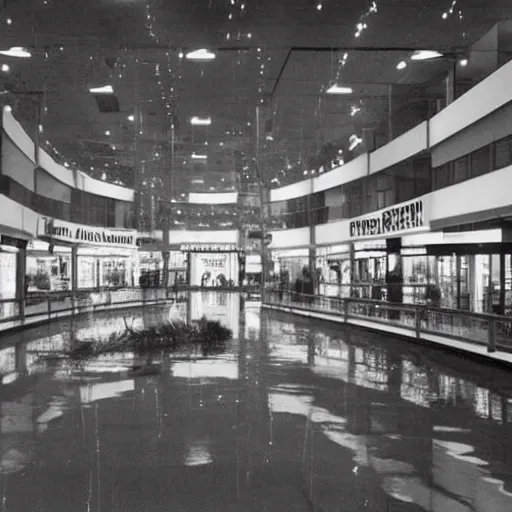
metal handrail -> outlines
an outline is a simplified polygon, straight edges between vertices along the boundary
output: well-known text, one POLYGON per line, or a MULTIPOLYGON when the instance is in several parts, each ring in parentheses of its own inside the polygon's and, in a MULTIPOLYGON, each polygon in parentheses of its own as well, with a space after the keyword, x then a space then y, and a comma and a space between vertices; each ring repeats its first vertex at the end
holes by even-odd
MULTIPOLYGON (((419 304, 397 303, 383 300, 367 298, 349 297, 339 297, 320 294, 308 294, 300 293, 299 295, 306 297, 320 297, 326 300, 337 300, 357 302, 380 305, 385 304, 399 306, 405 308, 421 308, 444 313, 451 314, 465 315, 475 317, 479 317, 485 319, 503 320, 505 318, 510 318, 512 321, 512 316, 507 316, 488 313, 483 313, 444 307, 439 307, 427 304, 419 304)), ((284 290, 284 294, 292 295, 298 293, 291 290, 284 290)), ((282 292, 277 288, 267 288, 268 291, 273 291, 277 293, 282 292)))
POLYGON ((442 336, 451 339, 464 341, 486 347, 488 352, 499 350, 512 352, 512 317, 441 308, 428 305, 417 304, 405 304, 369 299, 363 299, 351 297, 333 297, 322 295, 303 294, 291 291, 272 288, 267 288, 267 304, 289 307, 314 311, 320 311, 343 318, 344 322, 366 319, 374 323, 391 325, 413 331, 418 339, 425 334, 442 336))
POLYGON ((169 287, 142 288, 138 287, 81 289, 73 291, 41 291, 29 294, 22 303, 21 298, 9 299, 0 299, 0 324, 13 323, 17 325, 23 325, 27 319, 39 318, 49 320, 68 314, 72 315, 95 311, 102 308, 121 306, 131 307, 157 304, 185 297, 190 291, 235 292, 249 293, 259 290, 259 288, 250 286, 229 288, 203 288, 188 286, 180 286, 175 288, 169 287))

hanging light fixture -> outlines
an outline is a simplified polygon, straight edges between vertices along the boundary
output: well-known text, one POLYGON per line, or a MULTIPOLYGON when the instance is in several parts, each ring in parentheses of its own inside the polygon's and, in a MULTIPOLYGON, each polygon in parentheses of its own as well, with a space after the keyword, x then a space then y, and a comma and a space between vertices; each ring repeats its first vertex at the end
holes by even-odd
POLYGON ((0 54, 3 55, 10 57, 19 58, 29 58, 32 56, 30 52, 25 48, 21 47, 12 47, 8 50, 0 50, 0 54))

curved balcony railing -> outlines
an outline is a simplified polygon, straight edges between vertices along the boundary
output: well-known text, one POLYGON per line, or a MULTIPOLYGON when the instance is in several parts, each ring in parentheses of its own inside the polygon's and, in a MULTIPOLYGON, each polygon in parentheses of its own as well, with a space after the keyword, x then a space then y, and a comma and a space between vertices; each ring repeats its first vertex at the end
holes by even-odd
POLYGON ((376 324, 390 325, 410 331, 413 336, 419 339, 424 335, 433 335, 486 347, 488 352, 503 351, 512 353, 512 317, 477 313, 461 310, 438 308, 426 305, 400 304, 368 299, 344 298, 302 294, 271 288, 265 290, 265 304, 301 309, 329 314, 339 318, 346 323, 352 320, 366 320, 376 324))
POLYGON ((132 288, 110 289, 94 289, 59 292, 46 292, 30 293, 26 300, 16 299, 0 299, 0 332, 15 328, 37 324, 61 318, 87 313, 154 305, 177 300, 186 300, 190 291, 229 292, 242 292, 251 296, 259 294, 259 287, 199 288, 201 287, 181 286, 177 288, 132 288))

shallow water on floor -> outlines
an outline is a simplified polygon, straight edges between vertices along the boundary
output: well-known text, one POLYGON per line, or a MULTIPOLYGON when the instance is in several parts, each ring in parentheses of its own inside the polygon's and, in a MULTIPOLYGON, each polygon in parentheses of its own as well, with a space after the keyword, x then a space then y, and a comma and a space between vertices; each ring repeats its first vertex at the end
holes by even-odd
POLYGON ((383 336, 264 311, 256 303, 244 302, 237 294, 196 293, 187 301, 169 306, 87 316, 28 331, 3 338, 0 352, 1 404, 2 510, 19 512, 72 510, 101 511, 350 511, 459 511, 498 512, 512 510, 512 374, 383 336), (174 319, 197 319, 204 315, 220 320, 235 332, 225 355, 196 360, 161 359, 156 374, 133 375, 133 354, 105 356, 78 366, 51 355, 80 340, 124 332, 125 322, 136 327, 174 319))

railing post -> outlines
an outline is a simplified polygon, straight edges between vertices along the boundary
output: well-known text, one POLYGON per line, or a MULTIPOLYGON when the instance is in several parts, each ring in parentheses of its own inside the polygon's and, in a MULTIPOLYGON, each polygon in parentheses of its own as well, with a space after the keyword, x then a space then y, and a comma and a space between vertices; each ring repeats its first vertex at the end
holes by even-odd
POLYGON ((496 321, 494 318, 490 318, 489 323, 489 329, 488 336, 489 334, 488 343, 488 352, 495 352, 496 350, 496 321))
POLYGON ((343 300, 343 304, 344 322, 347 323, 348 323, 349 305, 349 300, 350 299, 346 298, 341 300, 343 300))
POLYGON ((416 338, 420 340, 421 334, 421 318, 422 310, 419 306, 415 306, 415 324, 416 338))
POLYGON ((47 295, 47 304, 48 318, 51 319, 51 310, 52 312, 51 305, 51 296, 49 292, 47 295))

